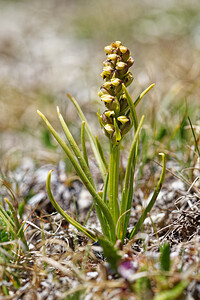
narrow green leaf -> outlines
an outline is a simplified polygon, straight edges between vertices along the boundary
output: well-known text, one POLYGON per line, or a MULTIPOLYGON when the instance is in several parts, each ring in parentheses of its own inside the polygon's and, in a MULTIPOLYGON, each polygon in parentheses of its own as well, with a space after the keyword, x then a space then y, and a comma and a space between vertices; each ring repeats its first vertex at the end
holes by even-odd
POLYGON ((128 161, 125 175, 124 192, 123 191, 124 197, 122 197, 121 206, 121 210, 120 214, 124 213, 129 208, 127 207, 128 193, 130 181, 131 168, 134 161, 136 145, 138 140, 139 136, 144 120, 144 116, 142 116, 142 117, 139 124, 135 134, 134 137, 133 141, 131 145, 131 149, 130 149, 128 161))
MULTIPOLYGON (((66 154, 70 160, 74 168, 85 186, 93 197, 95 204, 99 206, 103 213, 106 218, 109 225, 111 234, 112 235, 112 239, 114 242, 115 234, 115 228, 113 219, 111 214, 108 208, 96 191, 92 185, 79 165, 72 152, 66 144, 51 125, 45 116, 39 111, 37 112, 46 124, 52 134, 63 149, 66 154)), ((101 223, 103 225, 104 223, 100 216, 98 216, 101 223)))
POLYGON ((99 166, 100 171, 103 179, 105 182, 107 171, 107 167, 102 159, 97 146, 96 141, 94 137, 87 121, 79 105, 75 99, 69 94, 67 94, 68 97, 72 102, 75 106, 77 110, 79 116, 82 121, 85 121, 85 127, 91 143, 92 149, 96 159, 99 166))
POLYGON ((50 200, 52 204, 56 210, 57 211, 70 223, 80 231, 84 233, 87 236, 94 241, 98 240, 97 239, 94 233, 83 226, 68 215, 59 205, 54 198, 51 191, 51 174, 53 170, 52 170, 48 173, 46 185, 47 189, 47 192, 50 200))
POLYGON ((16 214, 15 210, 11 202, 6 198, 3 200, 5 200, 9 207, 9 208, 11 211, 13 218, 15 221, 14 228, 17 235, 17 237, 19 237, 24 244, 24 245, 27 251, 28 249, 29 251, 29 248, 24 234, 23 227, 24 224, 20 224, 20 222, 17 215, 16 214))
POLYGON ((93 186, 94 188, 95 186, 95 185, 91 174, 88 166, 81 152, 72 135, 60 112, 58 106, 57 109, 57 113, 61 124, 65 134, 74 153, 80 165, 86 176, 93 186))
POLYGON ((105 168, 108 169, 108 164, 105 156, 101 145, 97 136, 95 136, 96 142, 96 144, 98 148, 99 153, 103 162, 105 163, 103 164, 107 167, 105 168))
POLYGON ((88 157, 86 148, 85 137, 85 121, 82 121, 81 130, 81 142, 82 146, 83 156, 88 167, 89 167, 88 157))
POLYGON ((169 243, 164 243, 160 248, 160 254, 161 252, 160 259, 160 266, 161 270, 165 271, 169 271, 170 269, 170 247, 169 243))
POLYGON ((135 108, 135 106, 131 97, 129 93, 124 84, 122 86, 123 90, 125 93, 129 107, 132 121, 133 121, 134 126, 134 130, 136 131, 138 126, 138 120, 135 108))
POLYGON ((113 244, 108 241, 108 240, 101 236, 102 237, 98 237, 98 240, 103 249, 105 257, 106 257, 108 263, 110 264, 114 271, 117 271, 117 264, 121 258, 121 255, 120 255, 118 250, 115 248, 113 244))
POLYGON ((144 96, 146 94, 155 86, 155 83, 152 84, 140 94, 137 98, 134 103, 135 107, 136 107, 144 96))
POLYGON ((198 153, 199 159, 200 157, 200 151, 198 147, 197 141, 193 127, 189 116, 188 115, 188 119, 192 132, 195 143, 195 146, 196 150, 198 153))
POLYGON ((13 215, 15 214, 15 211, 13 206, 11 202, 6 198, 4 198, 4 201, 7 203, 10 210, 13 215))
POLYGON ((130 183, 128 194, 127 208, 126 212, 127 211, 126 217, 122 220, 123 224, 122 229, 123 234, 121 239, 121 234, 119 237, 123 242, 125 237, 126 237, 127 231, 128 226, 130 217, 132 203, 133 201, 133 187, 134 173, 133 168, 131 168, 130 183))
MULTIPOLYGON (((189 283, 189 281, 185 280, 183 280, 180 282, 172 288, 170 288, 170 290, 160 292, 159 294, 154 297, 154 300, 174 300, 181 296, 184 290, 185 290, 189 283)), ((183 299, 181 298, 180 298, 178 299, 183 299)))
POLYGON ((148 212, 150 212, 154 204, 161 189, 162 185, 164 181, 166 168, 166 161, 165 154, 163 153, 158 153, 162 156, 163 166, 160 178, 153 195, 149 203, 142 214, 139 220, 131 232, 129 236, 130 239, 138 232, 140 228, 147 216, 148 212))
POLYGON ((103 191, 103 200, 106 205, 108 205, 107 196, 108 187, 109 177, 109 172, 106 177, 105 185, 103 191))
POLYGON ((6 225, 12 232, 14 235, 14 231, 15 225, 13 221, 1 205, 0 206, 0 217, 6 225))

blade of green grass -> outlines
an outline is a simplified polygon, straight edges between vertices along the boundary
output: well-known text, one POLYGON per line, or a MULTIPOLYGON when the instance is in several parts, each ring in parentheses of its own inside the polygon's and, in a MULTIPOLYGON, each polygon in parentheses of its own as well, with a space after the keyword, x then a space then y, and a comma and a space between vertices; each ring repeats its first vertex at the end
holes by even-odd
POLYGON ((194 138, 196 151, 198 152, 198 155, 200 159, 200 151, 198 147, 197 141, 193 127, 189 116, 188 117, 188 121, 189 121, 192 132, 194 138))
POLYGON ((24 233, 23 228, 24 224, 20 224, 20 222, 18 218, 18 216, 16 216, 16 213, 13 206, 10 201, 6 198, 4 199, 8 205, 11 212, 14 220, 15 220, 16 223, 14 228, 16 231, 17 237, 20 238, 23 243, 24 243, 26 250, 30 250, 29 249, 24 233))

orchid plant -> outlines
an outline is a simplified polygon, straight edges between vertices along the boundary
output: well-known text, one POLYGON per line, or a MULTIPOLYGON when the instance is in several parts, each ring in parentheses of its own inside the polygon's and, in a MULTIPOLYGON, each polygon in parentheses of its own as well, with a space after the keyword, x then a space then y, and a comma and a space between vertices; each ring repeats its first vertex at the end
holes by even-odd
MULTIPOLYGON (((92 131, 80 107, 77 102, 71 95, 67 95, 75 106, 79 116, 82 121, 81 134, 82 152, 79 148, 61 114, 57 106, 58 117, 62 126, 68 142, 66 143, 55 130, 45 116, 39 110, 38 113, 45 123, 70 160, 79 177, 92 196, 96 212, 101 225, 102 235, 108 241, 114 245, 118 239, 123 243, 127 233, 133 199, 133 187, 136 164, 138 155, 139 139, 140 134, 144 120, 144 115, 138 122, 138 117, 136 111, 136 107, 144 96, 153 88, 154 84, 152 84, 145 90, 133 101, 127 89, 133 80, 133 76, 129 70, 134 61, 128 48, 122 45, 121 41, 116 41, 105 47, 106 59, 103 64, 103 71, 101 75, 104 81, 100 89, 99 95, 106 108, 102 114, 98 113, 99 122, 110 144, 109 159, 108 163, 105 154, 97 137, 93 135, 92 131), (90 140, 92 149, 100 170, 104 184, 103 192, 98 190, 90 171, 85 140, 85 132, 90 140), (119 174, 120 166, 121 145, 123 138, 131 129, 135 130, 129 153, 127 165, 120 194, 120 178, 119 174), (121 199, 118 198, 121 193, 121 199)), ((94 241, 99 240, 99 235, 75 220, 59 206, 52 194, 50 182, 52 170, 48 173, 47 182, 47 190, 49 198, 55 208, 65 219, 88 237, 94 241)), ((165 175, 166 164, 164 153, 159 153, 162 157, 163 165, 162 171, 158 182, 152 197, 136 224, 128 234, 130 240, 140 229, 145 219, 152 208, 161 189, 165 175)))

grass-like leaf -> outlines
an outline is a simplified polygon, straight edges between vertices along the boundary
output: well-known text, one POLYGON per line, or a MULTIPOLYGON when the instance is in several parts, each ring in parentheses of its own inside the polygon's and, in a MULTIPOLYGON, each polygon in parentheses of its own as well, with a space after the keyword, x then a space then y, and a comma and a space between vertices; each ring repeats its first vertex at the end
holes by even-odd
POLYGON ((147 94, 155 85, 155 83, 152 84, 140 94, 134 102, 134 106, 136 107, 142 99, 146 93, 147 94))
POLYGON ((160 259, 160 266, 161 270, 165 271, 169 271, 170 269, 170 247, 169 243, 164 243, 160 248, 160 254, 161 252, 160 259))
POLYGON ((154 300, 170 300, 181 299, 185 299, 183 298, 179 298, 177 297, 181 296, 186 287, 187 287, 189 283, 187 280, 183 280, 180 282, 175 286, 169 290, 160 292, 159 294, 154 297, 154 300))
POLYGON ((138 232, 140 228, 147 216, 148 212, 150 212, 154 204, 161 189, 162 185, 164 181, 166 168, 166 161, 165 154, 161 153, 159 154, 162 156, 163 166, 160 178, 153 195, 149 203, 142 214, 139 220, 129 235, 130 240, 137 232, 138 232))
POLYGON ((89 167, 88 157, 87 152, 85 138, 85 121, 82 121, 81 130, 81 144, 82 146, 83 156, 88 167, 89 167))
POLYGON ((91 174, 87 163, 82 154, 71 133, 60 112, 58 107, 57 106, 57 111, 60 122, 62 126, 64 132, 74 153, 80 165, 86 176, 90 182, 93 186, 94 188, 95 186, 95 185, 91 174))
MULTIPOLYGON (((125 179, 124 188, 122 194, 122 196, 120 214, 121 215, 126 211, 130 209, 132 201, 131 199, 133 194, 132 188, 133 184, 133 173, 131 177, 131 169, 133 166, 133 162, 135 162, 134 157, 135 159, 135 151, 139 136, 144 120, 144 116, 142 116, 134 137, 129 154, 129 156, 125 175, 125 179)), ((120 220, 121 226, 119 226, 120 233, 118 230, 118 237, 123 239, 126 233, 126 229, 128 229, 124 227, 125 218, 127 218, 127 216, 125 216, 120 220)))
POLYGON ((126 96, 130 111, 131 118, 133 122, 134 126, 134 130, 136 131, 138 126, 138 120, 135 108, 135 106, 129 93, 127 89, 124 84, 122 86, 126 96))
POLYGON ((96 241, 97 240, 95 234, 91 231, 86 228, 69 216, 59 205, 54 198, 51 191, 51 174, 53 170, 52 170, 48 173, 46 185, 47 189, 47 192, 50 200, 52 204, 57 211, 58 212, 70 223, 80 231, 84 233, 87 236, 94 241, 96 241))
POLYGON ((101 211, 102 211, 109 225, 110 229, 110 233, 112 241, 114 242, 115 238, 115 228, 113 219, 111 214, 107 206, 103 201, 96 191, 91 183, 85 174, 80 165, 79 165, 72 152, 66 144, 55 130, 51 125, 45 116, 39 111, 37 112, 46 124, 52 134, 63 149, 66 154, 70 160, 73 166, 83 183, 86 187, 92 196, 97 209, 97 213, 103 230, 104 224, 104 219, 102 218, 101 211))
POLYGON ((117 272, 117 264, 120 259, 121 259, 121 255, 120 255, 118 250, 116 249, 114 245, 102 236, 100 237, 98 237, 99 242, 103 249, 104 253, 104 255, 109 263, 115 272, 116 270, 117 272))
POLYGON ((107 172, 107 167, 104 160, 102 160, 102 158, 99 152, 98 145, 97 147, 96 141, 94 137, 87 121, 79 105, 75 99, 69 94, 67 94, 67 96, 72 102, 75 106, 77 110, 79 116, 81 120, 85 122, 85 127, 89 138, 91 143, 92 149, 98 164, 103 180, 105 181, 107 172))
POLYGON ((98 150, 102 160, 103 161, 106 168, 107 170, 108 168, 108 164, 105 156, 101 145, 97 136, 95 136, 96 144, 98 148, 98 150))
POLYGON ((195 143, 195 146, 196 150, 198 153, 199 159, 200 157, 200 150, 199 150, 197 141, 194 130, 192 124, 192 123, 189 116, 188 115, 188 119, 192 132, 195 143))

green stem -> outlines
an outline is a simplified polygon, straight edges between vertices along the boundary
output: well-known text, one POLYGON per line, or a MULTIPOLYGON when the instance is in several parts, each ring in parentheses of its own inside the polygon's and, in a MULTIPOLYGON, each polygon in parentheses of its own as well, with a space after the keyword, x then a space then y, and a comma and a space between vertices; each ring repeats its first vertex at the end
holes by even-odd
POLYGON ((147 215, 151 210, 155 202, 160 191, 162 187, 162 185, 164 181, 166 169, 166 161, 165 154, 161 153, 158 153, 162 156, 163 166, 162 171, 160 177, 160 178, 154 192, 152 197, 149 203, 142 214, 139 220, 129 235, 129 239, 133 239, 132 238, 139 230, 145 219, 146 219, 147 215))
POLYGON ((114 223, 116 226, 119 216, 119 211, 118 196, 119 176, 119 170, 120 150, 120 145, 116 146, 114 146, 110 141, 110 152, 109 171, 109 206, 111 214, 113 217, 114 223))

